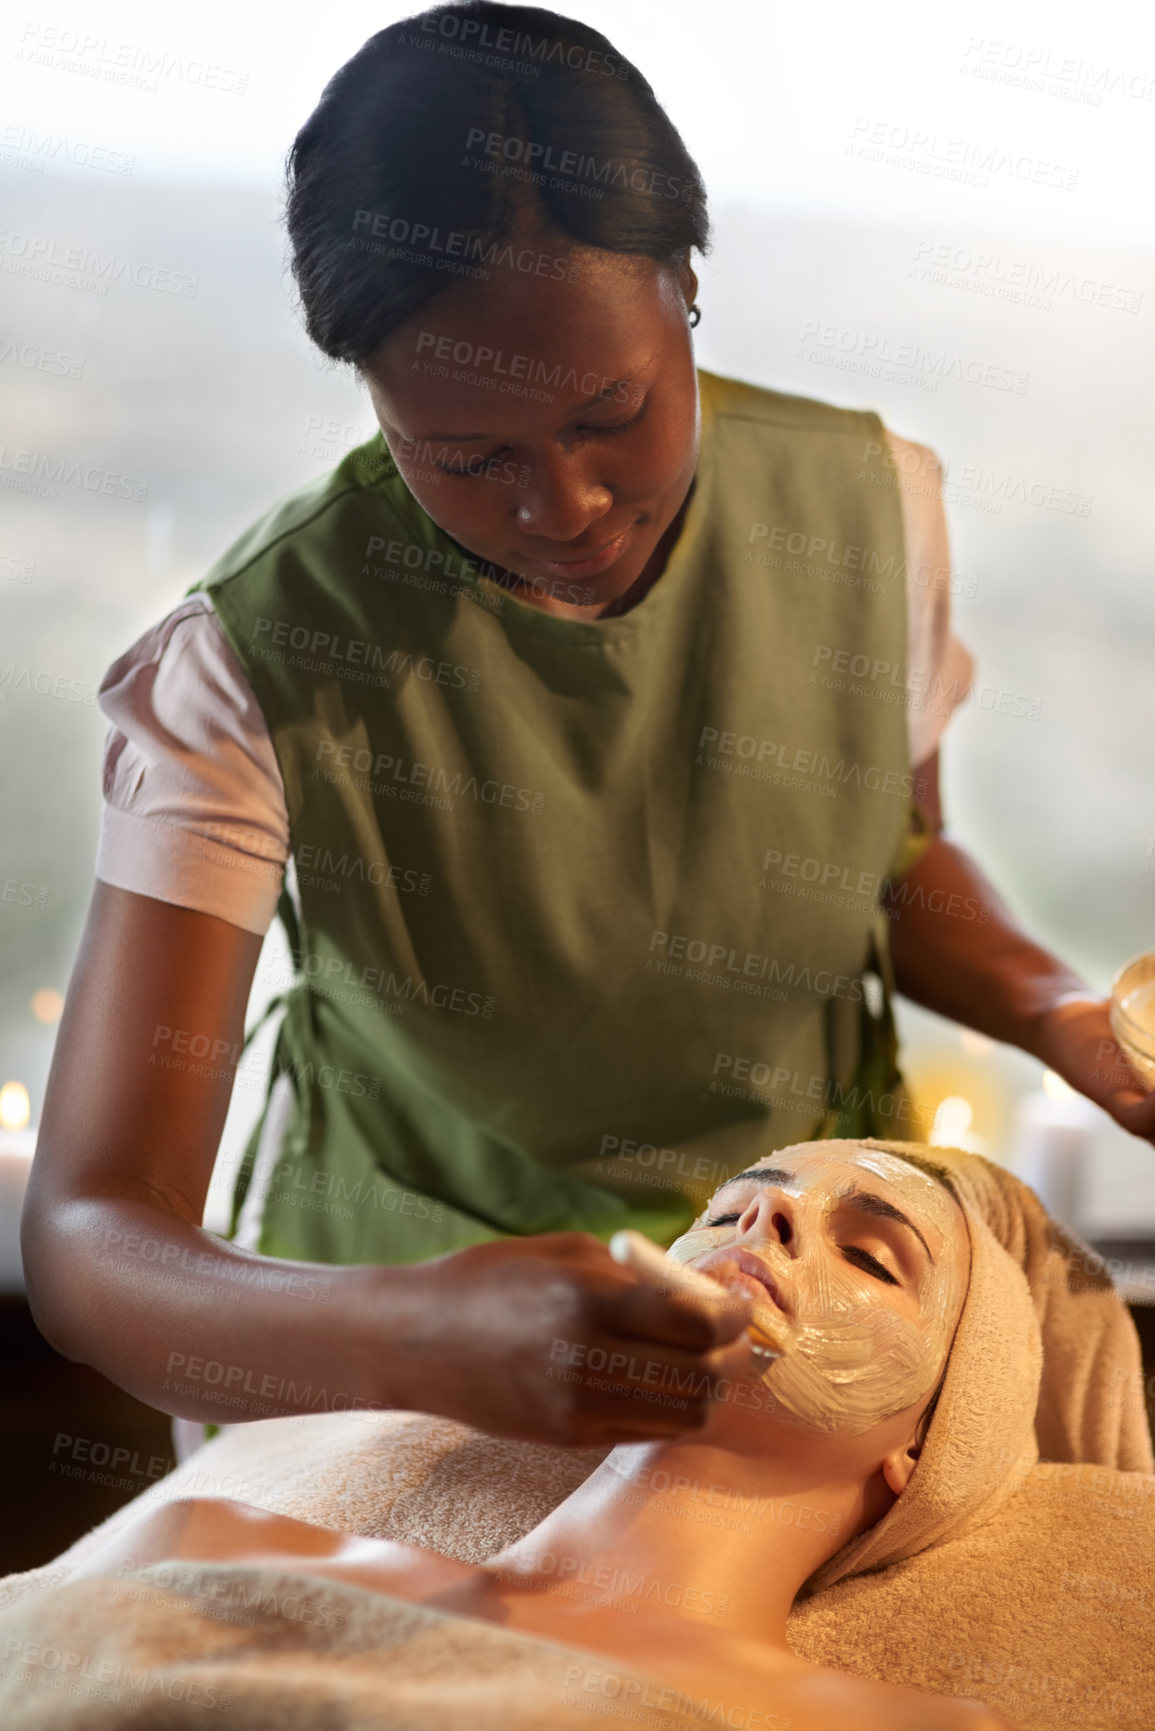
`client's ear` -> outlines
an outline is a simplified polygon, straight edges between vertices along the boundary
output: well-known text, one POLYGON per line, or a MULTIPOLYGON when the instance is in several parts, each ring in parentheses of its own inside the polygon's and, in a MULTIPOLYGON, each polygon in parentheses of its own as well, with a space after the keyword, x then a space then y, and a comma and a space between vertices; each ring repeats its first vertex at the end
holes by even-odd
POLYGON ((881 1470, 889 1488, 896 1497, 901 1496, 908 1484, 921 1453, 921 1444, 913 1443, 904 1450, 895 1450, 884 1458, 881 1464, 881 1470))

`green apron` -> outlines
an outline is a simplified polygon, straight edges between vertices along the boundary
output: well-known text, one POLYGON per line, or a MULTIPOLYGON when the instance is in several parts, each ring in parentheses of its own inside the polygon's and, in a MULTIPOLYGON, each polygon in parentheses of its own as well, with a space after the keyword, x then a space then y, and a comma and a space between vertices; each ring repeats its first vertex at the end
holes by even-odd
MULTIPOLYGON (((297 982, 270 1007, 284 1010, 270 1074, 292 1079, 293 1113, 262 1216, 261 1251, 330 1263, 407 1263, 503 1236, 580 1228, 604 1238, 628 1225, 669 1244, 726 1176, 772 1148, 827 1135, 916 1135, 896 1061, 881 888, 917 857, 905 704, 907 616, 904 532, 879 418, 701 373, 702 444, 693 497, 664 574, 629 614, 600 620, 560 619, 514 597, 433 522, 407 491, 379 434, 268 514, 193 589, 205 589, 265 716, 284 782, 301 919, 281 893, 297 982)), ((251 1179, 259 1123, 238 1179, 232 1230, 251 1179)))

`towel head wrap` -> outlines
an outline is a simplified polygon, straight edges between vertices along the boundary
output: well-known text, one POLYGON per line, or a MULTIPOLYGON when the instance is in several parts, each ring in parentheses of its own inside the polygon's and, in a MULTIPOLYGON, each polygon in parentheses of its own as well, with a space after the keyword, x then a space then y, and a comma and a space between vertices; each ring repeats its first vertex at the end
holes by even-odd
POLYGON ((1143 1401, 1134 1397, 1143 1385, 1142 1353, 1136 1329, 1107 1272, 1102 1258, 1076 1235, 1050 1217, 1036 1193, 1004 1167, 965 1150, 865 1140, 858 1146, 912 1152, 948 1169, 954 1191, 983 1218, 996 1239, 1026 1276, 1042 1337, 1044 1360, 1035 1425, 1040 1458, 1048 1461, 1095 1464, 1126 1472, 1155 1472, 1151 1436, 1143 1401))

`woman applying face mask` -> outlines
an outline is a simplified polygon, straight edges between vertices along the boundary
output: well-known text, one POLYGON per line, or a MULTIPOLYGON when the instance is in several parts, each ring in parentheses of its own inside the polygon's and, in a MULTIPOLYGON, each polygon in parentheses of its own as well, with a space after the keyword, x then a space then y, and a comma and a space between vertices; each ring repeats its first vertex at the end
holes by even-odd
MULTIPOLYGON (((476 1619, 574 1651, 566 1675, 649 1678, 657 1702, 663 1687, 725 1710, 719 1723, 827 1731, 853 1724, 855 1731, 992 1731, 1008 1722, 982 1707, 816 1668, 792 1654, 785 1637, 787 1614, 802 1585, 833 1555, 881 1519, 903 1494, 914 1470, 968 1288, 970 1253, 967 1219, 949 1189, 919 1163, 839 1142, 827 1150, 804 1144, 781 1151, 721 1188, 701 1221, 674 1247, 676 1258, 726 1287, 750 1284, 788 1344, 780 1360, 765 1370, 742 1341, 728 1349, 707 1424, 690 1439, 618 1446, 575 1492, 525 1536, 477 1568, 411 1546, 340 1535, 224 1500, 191 1499, 144 1517, 87 1561, 75 1580, 196 1560, 288 1569, 389 1595, 447 1618, 476 1619)), ((638 1364, 634 1385, 641 1396, 655 1387, 638 1364)))
POLYGON ((533 7, 443 6, 380 31, 329 82, 290 151, 287 225, 306 330, 324 355, 355 368, 381 429, 333 470, 271 509, 107 675, 106 808, 95 895, 56 1046, 23 1228, 28 1297, 47 1339, 155 1406, 199 1427, 359 1406, 426 1411, 527 1440, 581 1444, 674 1435, 702 1421, 704 1400, 649 1410, 616 1389, 519 1377, 563 1332, 593 1350, 646 1349, 667 1373, 697 1374, 740 1325, 701 1326, 656 1293, 643 1308, 604 1246, 622 1228, 666 1244, 686 1231, 703 1196, 771 1144, 904 1130, 905 1095, 878 1016, 891 913, 898 987, 944 1014, 1036 1052, 1077 1086, 1087 1084, 1107 1014, 1075 977, 1016 930, 969 860, 935 832, 941 712, 878 698, 837 675, 844 658, 875 672, 888 698, 939 679, 963 698, 967 657, 947 631, 946 533, 935 489, 896 491, 893 439, 877 415, 767 390, 696 367, 697 256, 710 244, 705 186, 644 77, 592 28, 533 7), (245 1002, 275 909, 293 951, 263 1117, 240 1161, 227 1240, 200 1225, 245 1037, 245 1002))

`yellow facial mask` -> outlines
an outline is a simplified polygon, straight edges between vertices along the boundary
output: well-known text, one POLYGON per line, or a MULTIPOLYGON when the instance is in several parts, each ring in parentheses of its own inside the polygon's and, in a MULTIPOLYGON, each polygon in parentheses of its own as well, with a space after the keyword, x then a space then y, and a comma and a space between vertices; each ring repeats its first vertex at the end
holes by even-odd
POLYGON ((856 1435, 918 1401, 932 1389, 943 1369, 969 1279, 969 1239, 962 1211, 942 1184, 896 1156, 841 1143, 803 1143, 768 1156, 751 1171, 782 1174, 770 1183, 747 1177, 722 1186, 701 1219, 669 1248, 669 1257, 730 1283, 736 1272, 720 1253, 738 1248, 754 1256, 778 1289, 787 1350, 761 1374, 773 1415, 804 1429, 856 1435), (909 1226, 893 1218, 893 1209, 905 1216, 909 1226), (724 1224, 705 1224, 721 1215, 724 1224))

